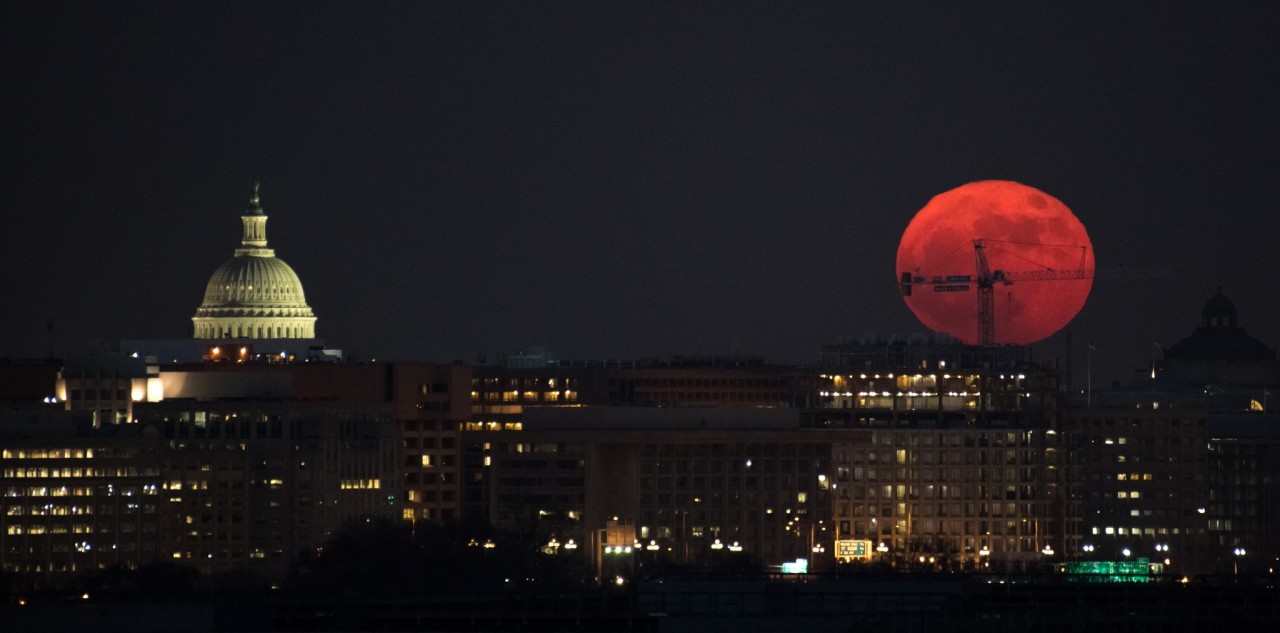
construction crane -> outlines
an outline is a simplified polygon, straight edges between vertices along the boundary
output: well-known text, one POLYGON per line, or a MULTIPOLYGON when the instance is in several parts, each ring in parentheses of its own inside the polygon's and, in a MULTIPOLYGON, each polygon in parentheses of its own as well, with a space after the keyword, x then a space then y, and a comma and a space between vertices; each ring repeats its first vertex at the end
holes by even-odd
POLYGON ((975 283, 978 291, 978 310, 979 342, 982 346, 995 344, 994 288, 997 284, 1010 285, 1016 282, 1037 281, 1075 280, 1093 278, 1094 269, 1084 267, 1087 248, 1082 246, 1070 246, 1081 250, 1080 266, 1074 269, 1058 270, 1046 267, 1039 270, 1013 272, 989 269, 986 253, 988 240, 979 238, 972 240, 977 274, 950 275, 926 277, 903 271, 899 284, 903 296, 911 296, 913 286, 931 286, 935 292, 968 292, 975 283))

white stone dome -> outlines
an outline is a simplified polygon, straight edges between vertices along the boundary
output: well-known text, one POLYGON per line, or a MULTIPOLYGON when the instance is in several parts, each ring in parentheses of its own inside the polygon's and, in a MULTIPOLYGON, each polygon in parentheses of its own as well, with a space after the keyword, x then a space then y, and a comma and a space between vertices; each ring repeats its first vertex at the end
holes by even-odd
POLYGON ((257 184, 249 208, 242 217, 244 233, 241 246, 232 257, 215 270, 206 287, 203 301, 193 318, 195 339, 243 338, 268 339, 293 338, 314 338, 315 315, 307 304, 300 279, 289 265, 274 256, 274 250, 267 247, 265 227, 267 217, 261 208, 257 184))
POLYGON ((259 309, 265 307, 284 309, 305 308, 309 313, 300 279, 290 266, 278 258, 244 255, 231 258, 216 269, 207 285, 201 310, 208 308, 240 308, 259 309))

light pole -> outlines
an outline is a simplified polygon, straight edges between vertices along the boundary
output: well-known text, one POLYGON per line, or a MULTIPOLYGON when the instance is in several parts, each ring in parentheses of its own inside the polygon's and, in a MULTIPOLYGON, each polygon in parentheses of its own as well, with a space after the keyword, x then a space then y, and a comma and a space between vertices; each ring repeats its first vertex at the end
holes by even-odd
POLYGON ((1246 549, 1242 547, 1234 548, 1233 553, 1235 557, 1233 561, 1233 574, 1238 576, 1238 569, 1239 563, 1241 558, 1247 554, 1246 549))

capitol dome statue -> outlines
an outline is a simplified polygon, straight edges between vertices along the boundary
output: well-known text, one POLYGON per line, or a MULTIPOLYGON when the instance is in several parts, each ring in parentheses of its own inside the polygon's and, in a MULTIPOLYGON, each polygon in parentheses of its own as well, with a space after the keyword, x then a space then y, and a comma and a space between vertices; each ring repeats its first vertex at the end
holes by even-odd
POLYGON ((315 316, 306 302, 302 285, 296 273, 283 261, 275 257, 274 250, 267 247, 266 228, 267 217, 260 204, 259 185, 255 183, 249 207, 242 216, 243 234, 241 246, 234 251, 234 256, 216 269, 208 282, 202 303, 193 317, 195 339, 241 338, 262 339, 310 339, 315 337, 315 316))

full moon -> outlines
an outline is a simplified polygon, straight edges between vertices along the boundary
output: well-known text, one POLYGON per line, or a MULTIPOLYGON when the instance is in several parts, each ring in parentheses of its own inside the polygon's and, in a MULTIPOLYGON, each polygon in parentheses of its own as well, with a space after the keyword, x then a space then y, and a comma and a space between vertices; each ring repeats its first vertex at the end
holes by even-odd
POLYGON ((1028 344, 1048 338, 1066 325, 1082 308, 1091 289, 1094 266, 1094 250, 1085 228, 1065 204, 1038 189, 1014 182, 993 180, 969 183, 936 196, 915 215, 904 232, 897 253, 897 277, 900 282, 907 305, 926 327, 973 345, 980 342, 979 255, 985 258, 989 271, 1000 271, 991 287, 992 298, 993 344, 1028 344))

